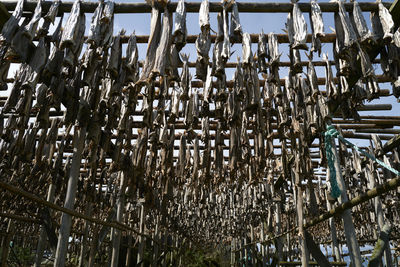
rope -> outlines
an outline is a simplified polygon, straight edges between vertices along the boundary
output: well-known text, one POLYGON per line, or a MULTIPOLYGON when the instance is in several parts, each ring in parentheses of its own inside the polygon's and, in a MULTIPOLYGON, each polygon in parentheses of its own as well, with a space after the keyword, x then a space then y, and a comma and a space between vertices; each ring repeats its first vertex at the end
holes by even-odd
POLYGON ((327 130, 324 135, 325 139, 325 148, 328 166, 328 167, 330 171, 330 176, 329 178, 331 186, 331 191, 330 193, 333 198, 337 198, 341 195, 341 191, 337 183, 336 177, 335 160, 335 156, 333 152, 332 143, 332 139, 338 136, 339 134, 336 130, 332 125, 328 125, 330 126, 327 126, 327 130))
POLYGON ((330 180, 332 188, 332 192, 331 193, 332 197, 337 198, 340 194, 340 190, 337 185, 336 176, 336 172, 334 164, 334 155, 332 151, 332 138, 339 137, 337 138, 347 145, 353 148, 360 153, 364 155, 368 158, 395 174, 396 176, 400 176, 400 172, 397 170, 386 164, 382 161, 378 159, 374 156, 362 150, 354 144, 349 141, 340 135, 338 131, 331 125, 328 125, 325 134, 325 138, 326 152, 330 174, 330 180), (339 190, 339 194, 337 191, 335 190, 339 190))

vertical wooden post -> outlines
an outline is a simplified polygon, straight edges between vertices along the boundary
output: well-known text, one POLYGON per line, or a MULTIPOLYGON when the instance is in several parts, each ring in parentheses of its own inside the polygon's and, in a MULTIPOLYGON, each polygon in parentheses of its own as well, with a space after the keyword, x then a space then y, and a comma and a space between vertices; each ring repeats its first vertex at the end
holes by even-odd
POLYGON ((265 228, 264 221, 262 221, 261 224, 261 241, 262 243, 260 247, 261 248, 262 262, 262 266, 266 266, 266 260, 265 249, 265 245, 263 244, 265 240, 265 232, 264 234, 265 228))
MULTIPOLYGON (((331 242, 332 249, 332 253, 334 256, 336 261, 340 261, 342 259, 341 258, 338 241, 337 236, 336 226, 335 223, 334 218, 329 218, 329 225, 330 225, 332 244, 331 242)), ((325 190, 326 201, 327 205, 327 210, 331 210, 332 209, 332 205, 329 200, 328 197, 328 192, 325 190)), ((327 169, 327 177, 331 177, 329 175, 330 172, 328 167, 327 169)))
MULTIPOLYGON (((140 235, 139 238, 139 246, 137 258, 137 262, 138 266, 144 266, 143 260, 145 244, 145 237, 142 235, 140 235)), ((139 228, 140 234, 143 234, 144 232, 144 223, 145 209, 144 204, 143 202, 140 208, 140 219, 139 228)))
MULTIPOLYGON (((47 243, 47 235, 45 230, 43 226, 41 226, 40 229, 40 233, 36 251, 34 267, 38 267, 42 265, 41 264, 45 247, 47 243)), ((47 201, 52 202, 54 202, 55 188, 55 186, 52 182, 49 186, 47 197, 47 201)))
MULTIPOLYGON (((84 230, 83 234, 82 239, 80 250, 79 265, 79 267, 84 267, 85 265, 85 260, 88 249, 88 239, 90 222, 89 221, 85 221, 84 226, 84 230)), ((85 215, 87 216, 91 216, 92 212, 92 209, 93 203, 89 201, 86 204, 85 211, 85 215)))
MULTIPOLYGON (((280 204, 277 200, 275 203, 276 212, 275 210, 276 226, 276 234, 279 235, 280 235, 282 230, 281 223, 281 209, 280 204)), ((282 259, 283 254, 282 247, 282 241, 281 237, 278 237, 276 240, 277 247, 276 247, 278 259, 278 261, 281 261, 282 259)))
MULTIPOLYGON (((375 214, 378 224, 378 232, 380 232, 383 228, 385 224, 384 221, 383 211, 382 207, 382 203, 379 196, 377 196, 371 201, 373 201, 375 214)), ((369 189, 375 188, 377 186, 376 183, 377 175, 378 175, 376 171, 373 171, 371 176, 371 170, 367 167, 363 170, 365 170, 365 174, 368 181, 369 189)), ((384 255, 386 266, 392 266, 391 252, 389 246, 386 246, 384 251, 384 255)))
MULTIPOLYGON (((78 180, 82 155, 86 132, 86 127, 80 127, 75 124, 74 135, 74 144, 75 144, 69 177, 68 181, 66 197, 65 199, 64 208, 70 209, 74 209, 75 198, 77 189, 77 182, 78 180)), ((64 267, 68 248, 68 243, 70 235, 71 227, 71 215, 64 213, 62 215, 59 233, 59 235, 56 253, 54 264, 54 267, 64 267)))
MULTIPOLYGON (((346 237, 346 242, 348 247, 351 260, 352 264, 356 267, 362 267, 362 260, 358 242, 357 239, 354 226, 352 219, 351 212, 348 208, 342 214, 345 235, 346 237)), ((348 201, 348 198, 346 190, 346 185, 342 175, 342 169, 341 171, 340 161, 336 146, 335 140, 333 138, 332 143, 332 151, 335 159, 334 164, 336 171, 336 178, 338 186, 341 191, 341 195, 338 200, 340 204, 348 201)))
POLYGON ((158 261, 159 253, 159 245, 158 243, 160 239, 159 238, 159 215, 156 215, 155 232, 154 230, 153 240, 155 240, 151 242, 153 242, 154 253, 153 251, 153 261, 152 265, 154 266, 158 266, 157 259, 158 261))
POLYGON ((236 238, 232 238, 231 245, 231 266, 235 266, 235 258, 236 242, 236 238))
POLYGON ((99 238, 99 234, 98 227, 95 227, 93 230, 93 235, 91 243, 89 256, 88 267, 93 267, 95 263, 95 259, 97 251, 99 238))
POLYGON ((8 256, 10 245, 14 231, 14 223, 10 218, 8 222, 8 223, 6 236, 4 237, 2 247, 1 263, 1 267, 5 267, 9 265, 7 265, 8 256))
MULTIPOLYGON (((125 193, 126 181, 124 172, 121 171, 119 174, 120 178, 120 188, 118 194, 117 201, 117 210, 116 221, 118 222, 122 222, 125 206, 125 193)), ((119 258, 119 254, 121 239, 121 230, 113 228, 112 250, 111 267, 117 267, 118 265, 119 258)))
POLYGON ((297 215, 299 231, 299 242, 301 250, 301 257, 302 267, 304 267, 308 266, 309 260, 309 255, 307 247, 305 240, 304 228, 303 226, 304 222, 304 217, 303 198, 303 194, 301 186, 300 171, 300 157, 298 153, 296 153, 296 165, 295 169, 292 169, 292 174, 294 177, 295 186, 294 187, 294 196, 297 209, 297 215))

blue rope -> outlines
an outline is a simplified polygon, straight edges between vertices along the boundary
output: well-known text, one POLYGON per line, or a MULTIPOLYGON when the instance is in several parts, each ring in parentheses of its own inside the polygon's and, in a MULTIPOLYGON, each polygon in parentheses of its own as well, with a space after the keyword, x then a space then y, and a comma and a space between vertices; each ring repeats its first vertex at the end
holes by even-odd
POLYGON ((391 167, 375 157, 375 156, 368 153, 362 150, 354 144, 342 137, 336 129, 332 125, 328 125, 325 134, 325 144, 326 154, 328 162, 328 166, 330 171, 330 181, 332 189, 331 194, 332 198, 336 198, 340 196, 341 192, 338 186, 336 178, 336 170, 334 165, 335 157, 333 153, 332 146, 332 138, 338 137, 338 138, 347 145, 353 148, 360 153, 392 172, 398 176, 400 176, 400 172, 391 167))
POLYGON ((338 136, 339 134, 336 130, 332 125, 328 126, 327 125, 327 130, 324 135, 325 139, 325 148, 328 166, 328 167, 330 171, 330 176, 329 178, 331 186, 331 196, 336 199, 337 198, 341 195, 341 191, 337 183, 336 174, 335 163, 335 156, 333 152, 332 143, 332 139, 338 136))

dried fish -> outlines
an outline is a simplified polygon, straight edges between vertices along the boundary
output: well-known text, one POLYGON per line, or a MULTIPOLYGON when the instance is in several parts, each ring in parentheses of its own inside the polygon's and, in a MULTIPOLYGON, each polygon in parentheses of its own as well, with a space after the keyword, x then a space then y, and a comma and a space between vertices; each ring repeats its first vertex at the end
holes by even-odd
POLYGON ((391 42, 393 37, 394 29, 394 23, 391 15, 387 8, 383 5, 381 0, 377 0, 379 11, 379 16, 384 34, 383 39, 388 42, 391 42))
POLYGON ((267 73, 267 66, 266 59, 269 59, 268 42, 266 36, 263 31, 259 34, 258 45, 257 56, 259 72, 266 73, 267 73))
POLYGON ((196 65, 196 78, 200 79, 203 81, 205 81, 207 74, 207 68, 209 60, 209 52, 211 45, 210 31, 209 14, 209 4, 208 0, 203 0, 200 6, 199 15, 199 23, 201 31, 198 37, 197 37, 195 45, 196 45, 197 56, 196 65))
POLYGON ((189 60, 189 56, 185 54, 181 54, 182 59, 183 63, 182 71, 181 76, 181 80, 180 85, 182 89, 182 93, 181 98, 182 100, 186 100, 189 99, 189 91, 191 79, 189 71, 188 60, 189 60))
POLYGON ((117 36, 113 37, 111 48, 106 66, 107 71, 110 73, 112 78, 117 79, 120 72, 122 57, 122 48, 121 37, 125 34, 125 30, 122 29, 117 36))
POLYGON ((337 88, 333 81, 333 76, 331 67, 328 56, 327 54, 323 54, 323 60, 325 63, 325 72, 326 82, 325 86, 326 90, 328 99, 333 99, 337 100, 338 96, 339 98, 339 93, 337 88))
POLYGON ((87 41, 86 42, 96 47, 101 43, 101 24, 100 19, 101 19, 104 7, 104 1, 99 1, 98 5, 93 14, 91 22, 89 29, 87 41))
POLYGON ((361 62, 362 79, 365 83, 367 87, 368 97, 370 100, 378 95, 380 90, 376 79, 375 72, 368 55, 360 46, 359 48, 359 55, 361 62))
POLYGON ((321 44, 320 37, 324 37, 325 35, 324 30, 324 26, 322 17, 322 13, 320 7, 316 1, 315 0, 311 0, 310 3, 311 5, 310 20, 312 32, 312 45, 311 52, 318 52, 318 53, 320 57, 321 51, 321 44))
POLYGON ((253 55, 251 49, 251 38, 249 33, 244 33, 243 35, 242 46, 243 66, 250 65, 253 61, 253 55))
POLYGON ((307 32, 307 26, 303 15, 297 3, 298 0, 292 0, 293 8, 292 13, 293 33, 294 33, 293 38, 293 43, 292 48, 295 49, 302 49, 307 50, 308 48, 306 44, 307 32))
MULTIPOLYGON (((38 36, 43 36, 47 35, 48 32, 51 24, 54 24, 56 17, 57 16, 60 4, 60 0, 57 0, 53 1, 46 15, 43 17, 44 21, 38 32, 38 36)), ((61 20, 62 22, 62 18, 61 16, 61 20)))
POLYGON ((270 66, 278 66, 280 61, 280 57, 281 55, 279 52, 279 47, 277 38, 275 34, 273 33, 269 33, 268 38, 268 45, 270 60, 269 62, 270 66))
POLYGON ((162 31, 161 37, 157 48, 155 62, 154 61, 154 66, 152 72, 152 76, 155 77, 160 75, 163 76, 165 72, 166 63, 167 55, 169 55, 171 43, 172 25, 172 14, 169 13, 168 8, 165 7, 164 10, 163 18, 162 31))
POLYGON ((176 46, 177 50, 179 51, 185 46, 186 42, 187 33, 186 22, 186 5, 185 0, 179 0, 177 6, 175 13, 175 25, 174 27, 175 29, 172 36, 173 36, 173 42, 176 46))
POLYGON ((169 55, 170 60, 168 68, 168 75, 170 80, 173 81, 179 81, 180 79, 178 71, 178 66, 182 66, 183 63, 182 62, 179 56, 179 53, 177 49, 175 44, 174 43, 171 47, 170 56, 169 55))
POLYGON ((138 54, 137 41, 136 36, 134 31, 130 36, 128 42, 126 53, 126 61, 125 66, 128 70, 128 74, 126 78, 127 83, 128 82, 136 82, 138 78, 139 72, 139 64, 138 59, 139 55, 138 54))
POLYGON ((79 33, 81 26, 81 21, 86 19, 85 18, 84 14, 81 10, 81 0, 75 0, 74 4, 73 5, 69 16, 61 36, 60 48, 71 47, 69 48, 76 49, 74 48, 80 44, 76 44, 76 40, 78 40, 79 33))
POLYGON ((223 9, 222 13, 223 27, 223 44, 221 56, 225 63, 226 62, 228 61, 231 55, 230 50, 229 30, 228 7, 229 3, 228 0, 222 0, 222 5, 223 9))
POLYGON ((353 0, 353 11, 350 15, 350 19, 352 23, 353 28, 355 29, 356 33, 357 34, 361 45, 369 45, 372 41, 373 43, 373 38, 372 34, 367 25, 363 15, 360 7, 357 1, 353 0))
POLYGON ((146 82, 150 78, 150 74, 155 64, 157 47, 158 47, 161 36, 161 12, 153 2, 152 8, 151 19, 150 34, 148 44, 145 61, 140 79, 140 82, 146 82))
MULTIPOLYGON (((336 0, 338 4, 339 9, 339 13, 335 13, 335 24, 336 32, 338 35, 338 40, 340 45, 339 49, 345 48, 343 49, 347 50, 354 45, 357 41, 357 36, 350 21, 350 19, 348 15, 345 10, 344 5, 342 0, 336 0)), ((339 52, 340 56, 341 52, 339 52)))
POLYGON ((180 138, 179 147, 179 152, 178 156, 177 169, 176 173, 178 178, 184 180, 184 172, 186 165, 186 157, 185 159, 186 151, 186 137, 183 133, 180 138))
POLYGON ((4 42, 9 44, 11 41, 14 35, 18 29, 18 25, 22 17, 23 13, 24 4, 25 0, 18 0, 16 7, 11 16, 6 22, 3 26, 2 29, 0 37, 0 44, 4 42))
POLYGON ((230 3, 232 11, 231 16, 230 41, 233 42, 240 42, 242 37, 242 27, 240 23, 239 14, 237 4, 235 0, 234 0, 230 3))
POLYGON ((0 90, 7 90, 8 86, 7 83, 7 79, 10 66, 10 62, 6 62, 2 64, 0 64, 0 90))
POLYGON ((311 88, 312 97, 315 102, 316 100, 316 96, 321 93, 320 92, 318 86, 318 80, 314 66, 311 60, 311 58, 309 58, 309 60, 307 68, 307 76, 309 84, 311 88))
POLYGON ((31 20, 30 21, 25 27, 25 31, 24 34, 28 36, 31 41, 35 36, 41 16, 42 10, 42 0, 39 0, 37 3, 34 13, 31 20))
POLYGON ((222 58, 222 56, 223 42, 218 42, 217 39, 214 45, 213 53, 212 70, 212 75, 216 77, 220 78, 224 75, 225 71, 224 66, 224 61, 222 58))

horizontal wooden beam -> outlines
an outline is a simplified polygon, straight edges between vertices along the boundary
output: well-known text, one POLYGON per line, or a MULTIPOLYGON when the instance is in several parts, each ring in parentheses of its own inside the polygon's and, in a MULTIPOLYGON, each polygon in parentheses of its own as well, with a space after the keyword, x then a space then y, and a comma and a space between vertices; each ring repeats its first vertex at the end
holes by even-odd
MULTIPOLYGON (((290 3, 266 2, 262 3, 238 2, 237 4, 239 12, 250 13, 287 13, 291 11, 294 6, 290 3)), ((146 3, 131 3, 115 3, 114 12, 117 13, 147 13, 151 12, 151 7, 146 3)), ((327 2, 320 2, 319 4, 322 12, 334 12, 338 11, 338 7, 337 3, 327 2)), ((366 12, 375 11, 379 9, 377 3, 369 2, 360 2, 359 4, 361 9, 366 12)), ((82 9, 84 13, 93 13, 98 5, 97 2, 82 2, 82 9)), ((194 13, 199 12, 201 2, 186 2, 187 12, 194 13)), ((209 12, 222 12, 222 6, 220 2, 209 2, 209 12)), ((72 9, 73 2, 62 2, 59 9, 60 12, 68 12, 72 9)), ((24 11, 34 11, 37 1, 30 1, 25 3, 24 7, 24 11)), ((15 9, 17 1, 1 1, 6 7, 10 11, 15 9)), ((298 3, 299 7, 302 12, 310 12, 310 3, 298 3)), ((42 7, 44 12, 48 11, 51 5, 51 1, 44 1, 42 7)), ((171 2, 168 6, 169 11, 175 11, 177 6, 177 2, 171 2)), ((354 6, 350 3, 344 3, 345 7, 347 11, 351 11, 354 6)), ((388 9, 391 5, 391 2, 384 2, 384 4, 388 9)))

